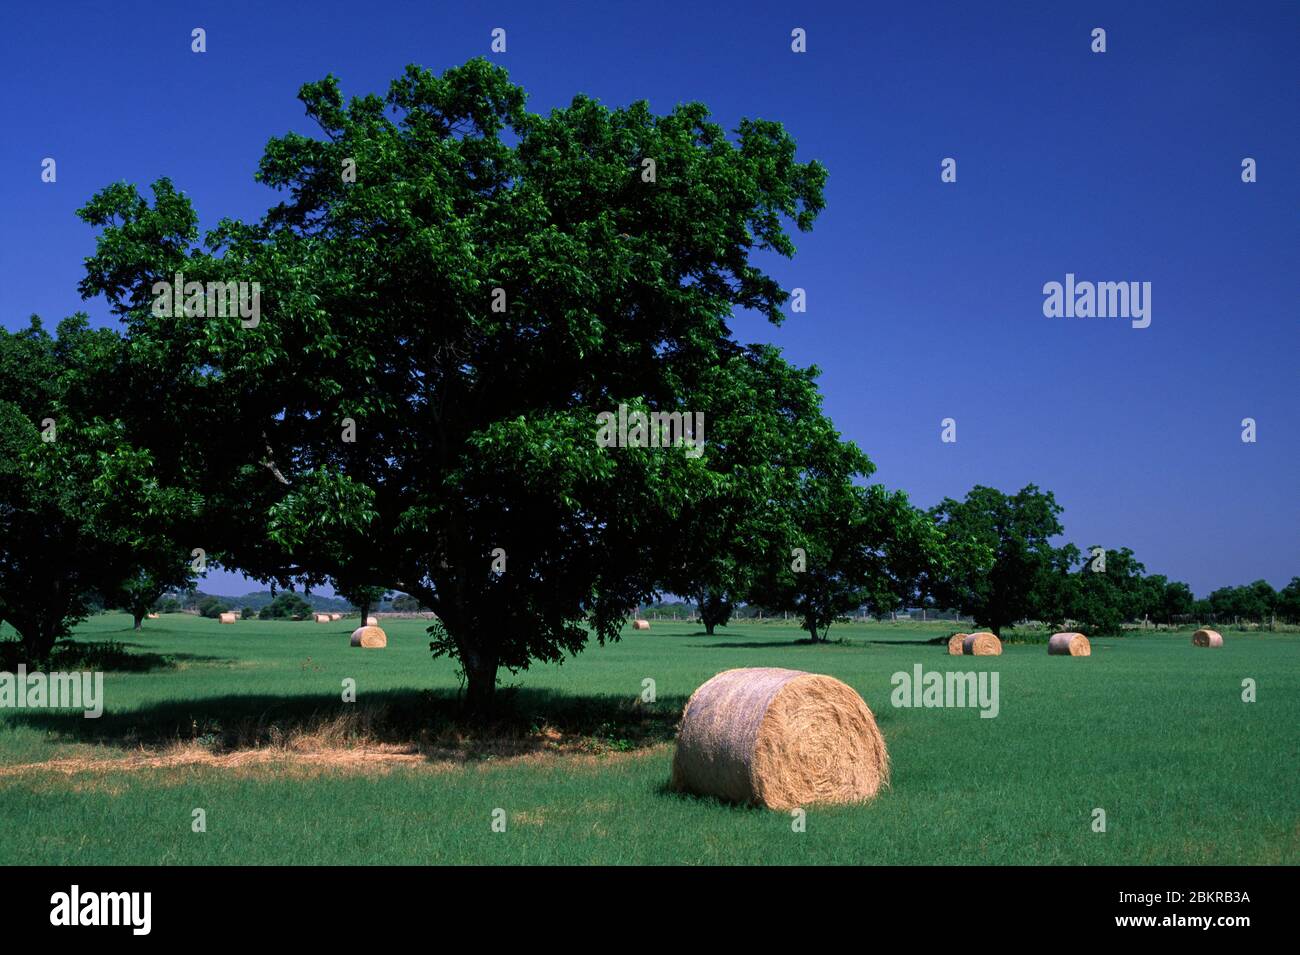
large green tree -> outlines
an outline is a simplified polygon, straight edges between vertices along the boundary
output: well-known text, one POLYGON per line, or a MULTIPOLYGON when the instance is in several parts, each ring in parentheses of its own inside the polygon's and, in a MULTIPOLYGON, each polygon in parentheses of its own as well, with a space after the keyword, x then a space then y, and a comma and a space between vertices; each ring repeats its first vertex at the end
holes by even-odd
POLYGON ((262 580, 392 585, 436 611, 433 650, 458 658, 473 706, 490 704, 499 668, 520 669, 617 636, 627 613, 659 584, 674 520, 708 478, 711 460, 682 448, 600 447, 595 415, 629 403, 664 412, 706 412, 687 405, 706 375, 736 351, 731 325, 737 311, 780 321, 787 294, 760 266, 757 253, 793 254, 787 224, 808 230, 821 207, 825 169, 796 159, 793 139, 776 122, 744 119, 730 136, 696 103, 655 116, 644 102, 612 110, 583 95, 545 115, 531 113, 503 70, 476 59, 439 75, 412 66, 382 95, 345 100, 334 77, 303 86, 300 97, 321 135, 288 134, 268 144, 258 178, 286 195, 258 224, 224 221, 200 243, 191 203, 166 180, 154 184, 152 203, 126 183, 103 189, 81 212, 102 233, 82 287, 86 295, 103 294, 125 323, 129 377, 144 391, 124 414, 133 438, 155 451, 163 477, 188 475, 201 486, 208 512, 239 514, 239 521, 211 522, 207 549, 262 580), (259 282, 260 314, 254 317, 154 306, 157 286, 178 272, 189 282, 259 282), (177 441, 176 422, 197 438, 177 441))

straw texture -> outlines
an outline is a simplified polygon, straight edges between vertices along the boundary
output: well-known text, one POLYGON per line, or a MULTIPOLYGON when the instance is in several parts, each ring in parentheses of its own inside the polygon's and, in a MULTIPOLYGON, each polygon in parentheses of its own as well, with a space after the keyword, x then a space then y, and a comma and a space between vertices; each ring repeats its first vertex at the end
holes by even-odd
POLYGON ((687 703, 679 730, 671 775, 674 789, 781 810, 818 803, 850 803, 870 800, 889 779, 887 748, 869 708, 852 688, 830 677, 780 668, 741 668, 722 672, 698 688, 687 703))
POLYGON ((1056 633, 1049 639, 1048 650, 1049 655, 1090 656, 1091 652, 1090 643, 1088 639, 1084 634, 1075 632, 1056 633))

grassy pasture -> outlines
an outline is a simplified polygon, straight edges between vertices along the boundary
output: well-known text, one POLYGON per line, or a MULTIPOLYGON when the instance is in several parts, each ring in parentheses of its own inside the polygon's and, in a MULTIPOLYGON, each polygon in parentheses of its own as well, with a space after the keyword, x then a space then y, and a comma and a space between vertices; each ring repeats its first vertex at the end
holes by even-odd
POLYGON ((125 651, 103 654, 107 710, 99 721, 62 711, 0 709, 0 858, 11 864, 755 863, 1268 864, 1300 861, 1300 736, 1300 634, 1230 634, 1223 649, 1193 649, 1189 632, 1094 640, 1092 658, 1048 657, 1044 646, 1008 644, 1002 657, 950 658, 937 640, 950 632, 946 624, 851 624, 831 629, 844 643, 810 647, 796 628, 778 623, 740 623, 707 638, 696 625, 663 623, 557 665, 506 678, 505 717, 488 732, 468 733, 455 717, 455 664, 431 660, 423 621, 387 621, 388 649, 367 652, 347 646, 355 620, 330 624, 242 621, 234 626, 171 614, 134 633, 126 616, 106 613, 79 627, 77 641, 91 647, 118 640, 125 651), (688 694, 711 674, 736 666, 784 666, 831 674, 859 690, 877 716, 893 758, 893 786, 868 806, 809 809, 806 832, 792 832, 790 816, 682 796, 666 791, 676 719, 688 694), (981 720, 976 709, 893 708, 891 675, 919 663, 929 670, 992 670, 1000 674, 1000 715, 981 720), (646 677, 656 683, 657 703, 637 705, 646 677), (1258 702, 1241 702, 1244 678, 1257 681, 1258 702), (191 832, 193 809, 206 811, 207 833, 191 832), (339 699, 346 678, 356 680, 357 703, 339 699), (1106 810, 1107 832, 1092 832, 1093 809, 1106 810), (493 809, 506 811, 506 833, 491 831, 493 809))

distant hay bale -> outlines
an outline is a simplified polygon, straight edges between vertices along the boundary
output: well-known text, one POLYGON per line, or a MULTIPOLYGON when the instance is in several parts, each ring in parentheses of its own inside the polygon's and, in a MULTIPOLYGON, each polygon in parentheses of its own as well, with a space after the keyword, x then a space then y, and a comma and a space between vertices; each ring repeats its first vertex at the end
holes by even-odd
POLYGON ((156 613, 147 613, 147 619, 155 620, 160 618, 160 614, 156 613))
POLYGON ((964 633, 956 633, 948 640, 948 655, 962 655, 964 641, 968 634, 964 633))
POLYGON ((1050 655, 1089 656, 1091 652, 1090 642, 1084 634, 1075 632, 1055 633, 1049 640, 1048 651, 1050 655))
POLYGON ((378 626, 378 619, 374 616, 368 616, 365 621, 365 626, 373 627, 378 626))
POLYGON ((633 623, 633 630, 650 630, 650 625, 648 621, 643 619, 636 619, 633 623))
POLYGON ((1002 645, 1000 639, 991 632, 983 631, 966 635, 963 641, 962 650, 963 655, 1002 655, 1002 645))
POLYGON ((331 612, 329 615, 331 621, 337 621, 342 619, 342 613, 336 612, 331 612))
POLYGON ((220 612, 219 622, 222 624, 235 624, 239 618, 238 614, 234 612, 220 612))
POLYGON ((699 687, 687 702, 678 733, 672 771, 673 789, 781 810, 819 803, 855 803, 872 799, 889 778, 888 752, 871 710, 851 687, 830 677, 781 668, 746 668, 723 671, 699 687))
POLYGON ((373 648, 386 648, 387 640, 386 633, 377 626, 368 625, 356 629, 352 634, 350 642, 352 647, 373 648))
POLYGON ((327 613, 315 613, 314 618, 316 623, 331 623, 331 616, 327 613))
POLYGON ((1220 633, 1216 631, 1207 629, 1199 629, 1193 634, 1192 643, 1194 646, 1205 647, 1223 647, 1223 639, 1220 633))

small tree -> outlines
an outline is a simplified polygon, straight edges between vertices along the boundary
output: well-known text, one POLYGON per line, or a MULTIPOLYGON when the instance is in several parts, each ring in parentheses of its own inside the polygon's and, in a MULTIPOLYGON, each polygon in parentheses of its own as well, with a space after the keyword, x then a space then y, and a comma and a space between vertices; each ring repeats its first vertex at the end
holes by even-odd
POLYGON ((228 602, 216 596, 206 595, 199 600, 198 607, 200 616, 216 620, 222 614, 230 611, 231 607, 228 602))
POLYGON ((1085 551, 1082 564, 1074 577, 1068 612, 1089 634, 1118 634, 1123 623, 1140 615, 1149 591, 1142 577, 1143 565, 1135 559, 1133 552, 1127 547, 1116 550, 1103 550, 1094 546, 1085 551), (1104 552, 1104 563, 1099 558, 1098 551, 1104 552))
POLYGON ((1061 615, 1066 597, 1065 575, 1073 563, 1077 549, 1052 547, 1051 538, 1062 533, 1059 517, 1062 509, 1051 494, 1031 484, 1011 496, 990 487, 975 486, 962 501, 947 498, 929 512, 950 544, 963 541, 979 559, 952 562, 950 577, 930 581, 930 588, 938 602, 973 616, 976 623, 999 635, 1004 628, 1023 618, 1054 619, 1061 615))
POLYGON ((358 609, 363 623, 370 616, 371 608, 385 600, 392 598, 387 588, 367 585, 356 585, 349 587, 338 587, 338 593, 352 605, 358 609))
POLYGON ((309 603, 302 597, 296 593, 290 592, 283 592, 278 595, 257 614, 260 619, 281 619, 306 616, 312 609, 309 603))

